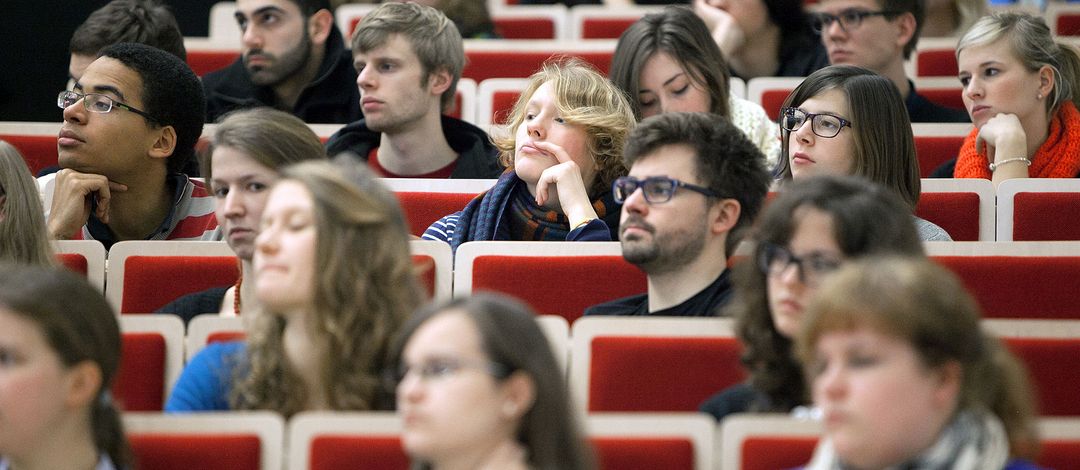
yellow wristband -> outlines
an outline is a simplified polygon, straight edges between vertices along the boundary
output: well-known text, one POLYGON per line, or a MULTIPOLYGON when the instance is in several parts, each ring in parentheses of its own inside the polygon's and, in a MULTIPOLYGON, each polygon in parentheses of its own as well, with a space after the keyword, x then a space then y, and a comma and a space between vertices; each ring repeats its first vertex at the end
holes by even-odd
POLYGON ((597 219, 591 218, 587 218, 572 228, 571 231, 575 230, 586 225, 592 221, 597 219))

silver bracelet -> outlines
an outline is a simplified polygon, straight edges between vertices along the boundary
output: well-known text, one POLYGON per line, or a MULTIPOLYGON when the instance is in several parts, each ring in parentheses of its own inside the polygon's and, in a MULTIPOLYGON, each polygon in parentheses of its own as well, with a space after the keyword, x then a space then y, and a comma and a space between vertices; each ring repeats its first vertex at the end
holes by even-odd
POLYGON ((999 167, 1006 164, 1016 162, 1024 162, 1026 166, 1031 166, 1031 160, 1026 157, 1018 157, 1004 160, 1000 162, 993 162, 989 163, 989 170, 992 172, 996 170, 999 167))

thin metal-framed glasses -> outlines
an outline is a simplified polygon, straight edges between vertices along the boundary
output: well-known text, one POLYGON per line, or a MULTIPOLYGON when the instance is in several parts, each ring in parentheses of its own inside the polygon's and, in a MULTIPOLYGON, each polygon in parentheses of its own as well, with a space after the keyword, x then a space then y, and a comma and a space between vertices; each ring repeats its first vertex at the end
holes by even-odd
POLYGON ((772 243, 763 242, 763 248, 759 253, 758 266, 766 276, 778 276, 784 273, 792 264, 797 267, 800 282, 808 286, 817 286, 828 275, 840 267, 842 261, 816 253, 812 253, 803 257, 797 257, 786 248, 772 243))
POLYGON ((612 184, 613 195, 616 202, 621 204, 635 191, 641 187, 646 203, 655 204, 667 202, 673 197, 678 188, 684 188, 704 195, 708 197, 721 198, 722 196, 708 188, 683 182, 673 178, 658 176, 649 177, 642 179, 629 176, 624 176, 615 180, 612 184))
POLYGON ((456 374, 465 369, 475 369, 490 375, 499 380, 505 379, 511 375, 512 371, 510 367, 493 361, 470 361, 446 358, 432 360, 413 366, 402 364, 395 369, 387 371, 385 379, 389 385, 395 386, 400 383, 410 374, 414 374, 421 380, 425 382, 447 378, 456 374))
POLYGON ((841 12, 837 15, 826 13, 815 13, 810 16, 812 29, 817 33, 821 33, 830 27, 834 22, 839 21, 842 30, 846 32, 859 28, 863 20, 868 17, 879 16, 889 17, 901 14, 902 12, 884 10, 878 11, 872 11, 853 9, 849 9, 841 12))
POLYGON ((69 90, 65 90, 60 92, 57 99, 58 108, 65 109, 82 99, 84 107, 88 111, 101 114, 109 113, 115 108, 119 108, 127 110, 143 117, 152 122, 157 122, 157 120, 147 113, 103 94, 91 93, 84 94, 69 90))
POLYGON ((822 114, 808 113, 800 109, 792 107, 786 107, 781 110, 779 122, 781 128, 789 132, 794 132, 801 128, 807 121, 811 121, 811 129, 814 134, 820 137, 827 138, 832 138, 838 135, 844 127, 852 127, 851 122, 843 118, 829 114, 822 114))

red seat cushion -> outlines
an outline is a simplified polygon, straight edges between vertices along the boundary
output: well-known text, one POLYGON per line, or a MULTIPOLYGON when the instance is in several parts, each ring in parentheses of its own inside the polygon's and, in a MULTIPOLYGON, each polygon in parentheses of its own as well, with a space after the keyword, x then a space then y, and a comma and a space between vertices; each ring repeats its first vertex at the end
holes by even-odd
POLYGON ((1076 300, 1076 293, 1080 291, 1080 258, 1067 256, 1031 257, 987 256, 934 256, 934 260, 948 268, 959 277, 967 289, 975 298, 986 318, 1080 319, 1080 304, 1076 300))
POLYGON ((243 341, 246 339, 246 334, 242 331, 218 331, 210 333, 207 337, 207 344, 218 343, 222 342, 243 341))
POLYGON ((1041 443, 1041 451, 1036 463, 1044 468, 1053 469, 1065 469, 1074 467, 1080 460, 1080 440, 1052 439, 1044 439, 1041 443))
POLYGON ((241 54, 239 50, 187 50, 187 62, 196 75, 201 77, 209 73, 226 67, 234 62, 241 54))
POLYGON ((434 260, 430 256, 415 254, 412 257, 413 264, 417 274, 421 286, 426 294, 429 300, 434 298, 436 285, 436 268, 434 260))
POLYGON ((1075 36, 1080 35, 1080 14, 1073 13, 1071 14, 1063 13, 1058 16, 1056 25, 1054 27, 1057 35, 1062 36, 1075 36))
POLYGON ((695 464, 693 444, 685 438, 645 437, 591 437, 590 440, 594 447, 599 461, 599 468, 607 470, 646 470, 653 469, 676 470, 695 470, 695 464))
POLYGON ((362 463, 362 468, 366 470, 405 470, 409 468, 409 460, 402 448, 399 437, 395 436, 344 436, 325 435, 312 438, 309 470, 332 470, 352 468, 357 468, 358 463, 362 463))
POLYGON ((1027 368, 1036 391, 1039 407, 1039 416, 1080 416, 1080 400, 1076 399, 1080 384, 1080 338, 1059 339, 1047 338, 1013 338, 1005 338, 1006 345, 1024 364, 1027 368))
POLYGON ((120 313, 150 313, 181 296, 214 287, 233 285, 239 275, 236 258, 229 256, 132 256, 127 258, 125 265, 123 297, 120 313))
POLYGON ((145 433, 135 433, 128 436, 137 465, 136 470, 188 470, 192 469, 209 470, 261 470, 261 444, 257 436, 231 433, 227 434, 205 434, 193 435, 189 434, 145 433))
POLYGON ((933 103, 937 105, 960 110, 965 110, 966 108, 963 102, 962 93, 962 89, 958 87, 954 88, 920 88, 916 91, 933 103))
POLYGON ((647 288, 645 274, 635 266, 627 262, 620 256, 581 256, 563 257, 541 256, 490 256, 478 256, 474 261, 472 291, 487 290, 505 293, 517 297, 531 306, 539 315, 559 315, 571 322, 583 315, 584 309, 592 305, 623 297, 646 292, 647 288))
POLYGON ((582 21, 581 30, 582 28, 582 39, 618 39, 626 29, 639 18, 624 17, 626 18, 587 18, 582 21))
MULTIPOLYGON (((550 59, 568 55, 543 51, 510 51, 466 50, 467 62, 463 72, 463 77, 474 79, 477 83, 489 78, 526 78, 539 70, 544 62, 550 59)), ((607 76, 614 51, 584 52, 572 54, 597 68, 601 74, 607 76)))
POLYGON ((1080 192, 1028 192, 1016 194, 1014 198, 1013 227, 1013 239, 1017 241, 1049 241, 1080 240, 1080 192))
POLYGON ((804 465, 810 461, 817 442, 817 437, 770 437, 759 436, 746 439, 742 445, 742 455, 741 470, 772 470, 784 468, 795 468, 804 465))
POLYGON ((493 22, 499 35, 506 39, 556 39, 555 24, 551 18, 538 17, 534 18, 505 18, 494 17, 493 22))
POLYGON ((494 92, 492 98, 492 108, 491 123, 496 124, 505 124, 512 112, 514 106, 519 98, 521 92, 505 90, 494 92))
POLYGON ((36 175, 44 168, 58 165, 58 158, 57 135, 30 135, 2 134, 0 138, 15 147, 22 155, 31 174, 36 175))
POLYGON ((915 212, 917 216, 934 223, 946 230, 954 241, 979 241, 979 195, 975 193, 957 192, 940 192, 938 193, 922 193, 915 212))
POLYGON ((767 90, 762 93, 761 100, 761 105, 771 120, 775 122, 778 120, 781 107, 792 90, 778 90, 767 90))
POLYGON ((739 361, 741 346, 735 338, 667 337, 629 337, 601 336, 593 339, 591 346, 590 377, 588 396, 588 412, 654 411, 696 411, 700 403, 718 391, 744 380, 746 375, 739 361))
POLYGON ((927 178, 939 166, 949 160, 956 158, 963 143, 965 136, 915 136, 916 151, 920 169, 920 177, 927 178))
POLYGON ((123 334, 121 363, 112 390, 124 411, 161 411, 163 407, 165 379, 166 349, 165 337, 157 333, 145 332, 129 332, 123 334))

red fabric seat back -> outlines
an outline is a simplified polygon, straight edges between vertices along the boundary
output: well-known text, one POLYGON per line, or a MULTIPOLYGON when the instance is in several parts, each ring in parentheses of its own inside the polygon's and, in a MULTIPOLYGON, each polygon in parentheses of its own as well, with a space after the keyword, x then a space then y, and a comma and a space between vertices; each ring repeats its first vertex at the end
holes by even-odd
POLYGON ((1060 13, 1055 24, 1053 26, 1058 36, 1076 36, 1080 35, 1080 13, 1060 13))
POLYGON ((804 465, 810 461, 817 442, 817 437, 803 437, 781 436, 770 437, 762 436, 748 437, 742 444, 742 455, 741 470, 772 470, 784 468, 795 468, 804 465))
POLYGON ((603 302, 645 292, 647 288, 645 274, 635 266, 627 262, 620 256, 502 256, 488 255, 476 257, 472 267, 472 291, 485 290, 505 293, 516 297, 527 303, 540 315, 556 315, 564 317, 571 323, 582 315, 585 308, 603 302))
POLYGON ((478 193, 457 193, 406 191, 395 191, 396 195, 409 225, 410 233, 418 236, 422 235, 429 226, 443 217, 464 209, 469 202, 476 197, 478 193))
POLYGON ((1080 416, 1080 400, 1077 400, 1077 392, 1080 388, 1080 338, 1034 338, 1010 337, 1004 339, 1005 344, 1024 364, 1028 370, 1037 397, 1039 416, 1080 416))
POLYGON ((88 261, 84 255, 76 253, 57 253, 55 256, 57 260, 66 268, 73 272, 87 276, 89 271, 88 261))
POLYGON ((965 110, 966 108, 963 102, 962 93, 962 88, 958 86, 954 88, 934 88, 926 87, 917 89, 917 92, 931 102, 940 106, 961 110, 965 110))
POLYGON ((1020 192, 1015 195, 1013 205, 1013 241, 1051 241, 1080 240, 1080 192, 1020 192))
POLYGON ((240 57, 241 53, 239 49, 235 50, 187 50, 187 62, 196 75, 201 77, 209 73, 226 67, 234 62, 240 57))
POLYGON ((958 74, 958 66, 954 49, 934 49, 918 51, 916 59, 916 77, 956 77, 958 74))
POLYGON ((218 343, 222 342, 243 341, 246 339, 246 334, 242 331, 218 331, 210 333, 207 337, 207 344, 218 343))
POLYGON ((136 462, 135 468, 141 470, 257 470, 261 470, 260 442, 258 436, 253 434, 233 433, 212 434, 204 433, 197 434, 129 433, 128 437, 136 462))
POLYGON ((591 437, 590 440, 596 452, 600 469, 653 469, 676 470, 695 470, 695 464, 693 443, 686 438, 660 437, 591 437))
POLYGON ((228 256, 129 256, 124 266, 123 297, 120 309, 121 313, 150 313, 181 296, 214 287, 228 286, 235 283, 239 274, 236 257, 228 256))
POLYGON ((478 83, 489 78, 527 78, 535 72, 539 70, 544 62, 550 59, 565 56, 575 56, 591 64, 598 69, 599 73, 606 76, 609 71, 611 61, 614 51, 607 51, 564 53, 545 51, 504 51, 482 50, 466 50, 467 62, 463 72, 463 77, 473 79, 478 83))
POLYGON ((919 162, 920 172, 920 177, 927 178, 938 167, 947 161, 957 157, 965 136, 921 136, 915 135, 915 141, 917 158, 919 162))
POLYGON ((1080 439, 1043 439, 1041 443, 1041 451, 1036 463, 1044 468, 1051 469, 1064 469, 1073 468, 1080 460, 1080 439))
POLYGON ((122 337, 121 364, 112 388, 113 393, 123 411, 159 411, 163 410, 166 367, 166 340, 161 334, 148 332, 126 332, 122 337))
POLYGON ((581 39, 618 39, 629 26, 639 19, 634 17, 620 17, 616 18, 583 18, 581 26, 581 39))
POLYGON ((319 435, 311 441, 309 470, 331 470, 351 468, 359 468, 357 463, 362 463, 363 470, 407 470, 409 466, 409 459, 402 449, 399 436, 393 435, 381 436, 337 435, 319 435))
POLYGON ((412 259, 420 285, 429 300, 433 299, 435 294, 436 270, 435 260, 431 256, 425 255, 413 254, 412 259))
POLYGON ((492 96, 492 106, 491 123, 500 125, 505 124, 512 112, 513 108, 522 92, 518 91, 503 90, 494 92, 492 96))
POLYGON ((915 215, 938 225, 947 231, 954 241, 979 241, 979 206, 980 202, 979 195, 973 192, 937 192, 931 193, 923 192, 915 209, 915 215))
POLYGON ((784 102, 793 89, 771 89, 763 92, 761 96, 761 105, 766 112, 770 119, 774 122, 778 121, 780 110, 784 102))
POLYGON ((946 267, 959 277, 969 292, 974 296, 986 318, 1059 319, 1080 319, 1080 307, 1075 294, 1080 291, 1080 258, 1068 256, 1016 256, 933 256, 934 260, 946 267))
POLYGON ((587 408, 589 412, 629 412, 696 411, 700 403, 718 391, 744 380, 746 375, 739 361, 741 346, 734 337, 650 337, 598 336, 592 340, 587 408))
POLYGON ((31 174, 36 175, 44 168, 58 165, 58 158, 57 135, 34 135, 0 134, 0 140, 4 140, 16 148, 22 155, 31 174))
POLYGON ((504 39, 556 39, 555 25, 553 19, 548 17, 523 18, 519 17, 512 18, 508 17, 496 17, 491 19, 495 25, 497 33, 504 39))

